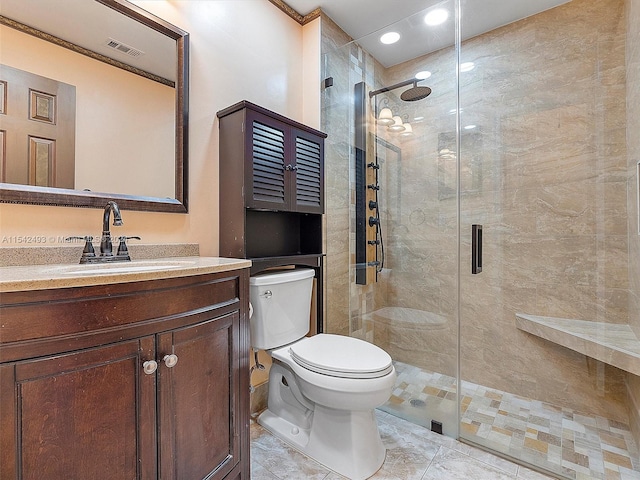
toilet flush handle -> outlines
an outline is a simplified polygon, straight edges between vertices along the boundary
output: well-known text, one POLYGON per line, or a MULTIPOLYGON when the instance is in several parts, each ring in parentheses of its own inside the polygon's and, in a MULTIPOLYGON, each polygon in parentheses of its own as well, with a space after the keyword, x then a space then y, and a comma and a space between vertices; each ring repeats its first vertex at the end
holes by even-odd
POLYGON ((272 295, 272 291, 268 290, 266 290, 261 296, 265 298, 271 298, 273 294, 272 295))

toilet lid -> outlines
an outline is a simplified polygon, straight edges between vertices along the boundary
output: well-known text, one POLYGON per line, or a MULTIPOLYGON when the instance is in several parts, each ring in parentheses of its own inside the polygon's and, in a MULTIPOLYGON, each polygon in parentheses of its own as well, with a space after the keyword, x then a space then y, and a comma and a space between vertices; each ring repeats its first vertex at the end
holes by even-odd
POLYGON ((317 373, 344 378, 378 378, 386 375, 393 370, 392 360, 388 353, 371 343, 358 339, 341 335, 319 334, 294 343, 290 348, 290 353, 293 360, 301 366, 317 373))

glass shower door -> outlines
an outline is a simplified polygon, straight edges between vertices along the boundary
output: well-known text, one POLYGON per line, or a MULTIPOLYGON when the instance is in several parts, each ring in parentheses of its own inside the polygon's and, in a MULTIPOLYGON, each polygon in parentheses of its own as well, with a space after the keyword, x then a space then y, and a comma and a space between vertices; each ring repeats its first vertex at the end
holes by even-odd
MULTIPOLYGON (((325 152, 327 193, 327 331, 346 334, 367 340, 383 348, 391 355, 399 377, 390 400, 381 408, 385 411, 452 436, 457 437, 457 285, 456 106, 456 55, 453 28, 442 35, 450 39, 450 47, 397 65, 386 67, 369 55, 363 45, 379 37, 380 32, 337 48, 326 46, 324 58, 324 77, 332 77, 334 84, 323 91, 323 128, 328 134, 325 152), (403 128, 383 124, 376 119, 385 107, 403 128), (430 95, 411 101, 403 101, 402 94, 414 86, 422 87, 411 92, 423 94, 430 88, 430 95)), ((412 24, 424 23, 425 11, 403 20, 412 24)), ((329 23, 323 34, 334 39, 343 38, 336 27, 335 36, 329 23)))
MULTIPOLYGON (((623 0, 589 2, 577 0, 562 5, 462 42, 460 73, 460 220, 461 224, 460 305, 461 438, 566 478, 640 478, 638 455, 629 424, 628 396, 634 376, 601 360, 608 355, 604 345, 608 333, 640 318, 629 281, 638 262, 628 244, 636 240, 629 214, 635 210, 627 147, 627 93, 638 87, 638 76, 629 75, 627 53, 633 36, 623 0), (474 238, 482 247, 481 272, 473 273, 474 238), (473 231, 473 225, 482 225, 481 240, 473 231)), ((462 0, 462 33, 466 32, 465 14, 476 2, 462 0)))

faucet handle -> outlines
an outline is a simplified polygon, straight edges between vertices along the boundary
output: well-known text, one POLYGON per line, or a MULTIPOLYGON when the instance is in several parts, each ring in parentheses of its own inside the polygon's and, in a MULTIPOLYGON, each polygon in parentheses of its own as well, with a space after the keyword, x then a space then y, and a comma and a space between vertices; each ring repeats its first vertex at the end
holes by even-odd
POLYGON ((119 245, 117 251, 117 256, 124 260, 131 260, 126 243, 126 241, 130 239, 134 239, 141 240, 141 237, 137 236, 119 236, 119 245))
POLYGON ((93 236, 73 236, 65 238, 65 241, 78 240, 84 240, 85 242, 84 248, 82 254, 80 261, 81 264, 88 263, 90 258, 94 258, 96 256, 92 242, 93 240, 93 236))

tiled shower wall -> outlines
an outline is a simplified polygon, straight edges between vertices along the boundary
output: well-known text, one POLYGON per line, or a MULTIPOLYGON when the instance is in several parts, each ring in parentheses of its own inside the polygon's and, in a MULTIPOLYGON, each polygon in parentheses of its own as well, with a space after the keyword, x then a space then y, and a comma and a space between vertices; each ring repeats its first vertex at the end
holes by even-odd
POLYGON ((352 104, 349 86, 349 58, 347 49, 336 49, 350 42, 351 38, 323 13, 321 20, 322 37, 323 69, 325 76, 334 76, 334 86, 324 89, 322 96, 321 119, 322 129, 328 136, 325 146, 325 170, 326 276, 326 292, 325 331, 331 333, 349 335, 349 265, 350 261, 349 236, 349 204, 350 200, 349 171, 352 128, 349 123, 352 104), (329 56, 327 52, 338 52, 329 56))
MULTIPOLYGON (((483 274, 473 277, 466 267, 461 272, 461 379, 621 421, 628 420, 625 372, 515 329, 516 312, 602 322, 629 323, 629 302, 627 188, 625 45, 627 24, 624 0, 574 0, 569 3, 463 43, 462 62, 473 61, 477 67, 461 77, 462 124, 477 123, 482 130, 482 188, 477 196, 462 197, 462 232, 472 223, 484 223, 485 261, 483 274)), ((463 235, 462 266, 468 265, 468 237, 463 235)))
MULTIPOLYGON (((637 61, 638 37, 634 0, 577 0, 462 43, 462 62, 475 61, 474 70, 461 74, 461 125, 476 124, 475 133, 462 134, 461 170, 462 258, 461 298, 462 376, 464 380, 620 420, 628 420, 628 404, 625 381, 637 390, 638 378, 515 329, 515 312, 618 323, 631 323, 638 332, 640 320, 627 314, 638 311, 639 262, 629 262, 629 253, 639 259, 638 239, 629 234, 637 221, 626 216, 634 211, 634 198, 626 193, 638 158, 638 137, 626 139, 628 117, 637 123, 638 87, 637 61), (484 224, 485 263, 482 275, 469 275, 470 223, 484 224)), ((384 296, 363 288, 354 308, 365 305, 367 311, 387 305, 409 307, 431 312, 450 320, 446 330, 410 331, 396 347, 384 345, 395 357, 403 350, 414 358, 400 360, 444 373, 455 365, 456 227, 455 195, 451 196, 451 158, 443 151, 455 126, 450 110, 455 108, 455 69, 453 47, 381 72, 381 82, 388 85, 408 78, 424 68, 435 73, 425 84, 434 88, 431 96, 421 104, 397 104, 410 119, 419 114, 426 119, 413 125, 416 134, 411 140, 389 139, 402 147, 401 181, 389 185, 386 212, 388 268, 377 286, 384 296), (402 185, 402 192, 393 192, 393 185, 402 185)), ((349 334, 349 253, 344 241, 349 232, 349 167, 351 90, 330 92, 340 120, 327 154, 328 300, 327 331, 349 334)), ((330 36, 338 46, 343 39, 337 26, 327 30, 323 21, 323 37, 330 36)), ((343 75, 349 75, 349 57, 345 51, 343 75)))
MULTIPOLYGON (((640 338, 640 239, 638 203, 639 188, 640 136, 640 3, 636 0, 627 0, 627 32, 626 55, 627 95, 627 143, 628 165, 628 199, 627 206, 629 214, 629 254, 631 259, 636 259, 629 263, 629 312, 636 312, 630 313, 629 321, 638 338, 640 338)), ((640 377, 628 374, 627 382, 630 394, 633 399, 630 407, 632 420, 631 424, 634 431, 637 444, 640 445, 640 377)))
POLYGON ((355 203, 355 192, 350 189, 354 174, 353 168, 354 110, 353 90, 356 83, 363 81, 375 88, 382 85, 379 75, 384 69, 355 43, 347 44, 353 40, 337 26, 330 18, 322 14, 322 46, 324 74, 334 78, 333 86, 324 90, 322 105, 322 128, 328 135, 325 149, 326 223, 326 290, 327 300, 325 330, 329 333, 349 335, 360 326, 351 324, 351 320, 359 324, 359 313, 361 309, 366 312, 374 309, 375 296, 384 290, 379 285, 357 286, 353 283, 355 252, 352 235, 353 208, 355 203), (356 310, 352 315, 350 308, 356 310))

